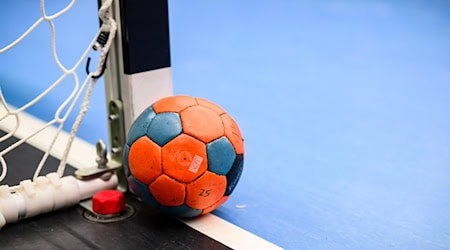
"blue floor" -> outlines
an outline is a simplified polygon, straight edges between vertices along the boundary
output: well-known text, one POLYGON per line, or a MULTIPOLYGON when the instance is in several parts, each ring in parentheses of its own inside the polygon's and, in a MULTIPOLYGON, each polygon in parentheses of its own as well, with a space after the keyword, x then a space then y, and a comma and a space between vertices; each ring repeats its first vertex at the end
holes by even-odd
MULTIPOLYGON (((207 98, 223 106, 238 122, 245 138, 246 152, 243 176, 231 198, 215 214, 282 247, 289 249, 379 249, 383 248, 440 249, 450 246, 450 18, 450 3, 443 1, 371 1, 367 2, 343 1, 191 1, 170 1, 171 48, 175 93, 207 98)), ((0 83, 3 91, 14 93, 19 103, 27 98, 25 91, 18 91, 15 80, 33 86, 33 69, 26 74, 10 65, 25 63, 22 57, 0 55, 0 83)), ((96 89, 91 110, 79 135, 90 142, 106 137, 106 122, 97 118, 104 111, 102 89, 100 84, 96 89)), ((79 34, 94 32, 96 27, 86 30, 89 25, 82 25, 79 34)), ((0 23, 14 12, 4 13, 0 5, 0 23)), ((80 2, 81 8, 94 3, 80 2)), ((0 47, 6 42, 1 34, 0 47)), ((87 18, 78 21, 93 22, 87 18)), ((42 112, 42 107, 32 112, 42 112)), ((75 43, 64 45, 81 46, 75 43)))

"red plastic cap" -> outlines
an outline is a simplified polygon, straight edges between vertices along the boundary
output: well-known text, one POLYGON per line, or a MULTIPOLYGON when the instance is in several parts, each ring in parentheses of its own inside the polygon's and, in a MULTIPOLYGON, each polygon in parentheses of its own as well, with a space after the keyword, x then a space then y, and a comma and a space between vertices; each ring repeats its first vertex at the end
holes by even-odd
POLYGON ((122 212, 125 208, 125 198, 123 193, 116 190, 103 190, 95 194, 92 199, 92 208, 96 213, 106 215, 116 214, 122 212))

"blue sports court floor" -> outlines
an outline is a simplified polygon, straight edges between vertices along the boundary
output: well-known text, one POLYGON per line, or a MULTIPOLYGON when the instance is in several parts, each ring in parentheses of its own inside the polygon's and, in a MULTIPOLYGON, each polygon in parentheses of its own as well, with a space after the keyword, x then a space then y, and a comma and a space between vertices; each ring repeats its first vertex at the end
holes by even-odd
MULTIPOLYGON (((207 98, 221 105, 238 121, 244 136, 246 149, 244 172, 239 184, 229 201, 213 213, 286 249, 406 249, 441 249, 450 247, 450 2, 443 1, 190 1, 169 1, 172 64, 175 93, 207 98)), ((5 54, 0 56, 0 87, 18 98, 11 103, 20 103, 30 98, 28 90, 39 88, 34 80, 37 74, 54 80, 50 51, 33 51, 33 43, 47 42, 47 36, 37 35, 24 42, 22 55, 5 54), (50 65, 48 71, 35 70, 35 63, 50 65), (38 59, 24 59, 27 53, 34 53, 38 59)), ((60 22, 73 23, 73 29, 59 31, 61 50, 83 48, 77 41, 84 36, 90 38, 96 29, 95 1, 79 1, 75 13, 60 22)), ((5 33, 13 37, 40 14, 3 1, 0 5, 0 47, 7 43, 5 33)), ((107 139, 106 120, 98 117, 105 112, 102 85, 97 85, 89 114, 78 136, 92 143, 101 138, 107 139)), ((58 102, 57 95, 31 111, 36 115, 46 117, 52 114, 44 109, 49 103, 58 102)), ((70 51, 66 60, 72 60, 70 51)))

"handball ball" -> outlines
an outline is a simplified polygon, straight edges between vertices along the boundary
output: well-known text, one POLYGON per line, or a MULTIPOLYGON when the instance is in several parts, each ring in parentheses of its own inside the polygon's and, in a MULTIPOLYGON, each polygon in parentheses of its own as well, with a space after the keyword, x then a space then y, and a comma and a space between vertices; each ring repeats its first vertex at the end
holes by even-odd
POLYGON ((236 122, 219 106, 205 99, 182 96, 173 96, 159 100, 140 114, 130 128, 124 152, 124 166, 130 188, 141 200, 150 206, 158 208, 164 213, 181 217, 192 217, 211 212, 225 202, 233 191, 240 177, 243 167, 244 144, 240 130, 236 122))

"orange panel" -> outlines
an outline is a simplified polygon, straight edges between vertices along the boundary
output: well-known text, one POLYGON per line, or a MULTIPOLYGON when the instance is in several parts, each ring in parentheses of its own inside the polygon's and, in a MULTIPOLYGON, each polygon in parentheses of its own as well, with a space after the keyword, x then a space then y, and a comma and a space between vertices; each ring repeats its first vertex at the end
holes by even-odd
POLYGON ((130 170, 132 174, 136 179, 145 184, 149 184, 151 182, 157 177, 162 174, 161 157, 161 148, 147 137, 143 136, 138 139, 131 145, 128 157, 128 161, 130 170))
POLYGON ((197 103, 195 99, 189 96, 173 96, 169 97, 163 98, 157 101, 153 106, 155 113, 168 112, 179 112, 184 109, 191 106, 197 105, 197 103))
POLYGON ((243 140, 241 132, 238 125, 234 120, 232 117, 227 114, 225 114, 221 116, 224 126, 225 134, 227 138, 228 138, 235 149, 237 155, 238 154, 243 154, 244 152, 244 140, 243 140))
POLYGON ((206 145, 202 142, 186 134, 181 134, 165 145, 162 149, 162 164, 164 173, 184 183, 191 182, 205 172, 207 168, 207 164, 206 145))
POLYGON ((229 196, 225 196, 221 198, 218 202, 207 208, 205 208, 202 212, 202 214, 206 214, 211 212, 220 206, 226 201, 228 200, 229 196))
POLYGON ((180 113, 183 130, 184 133, 191 135, 196 138, 206 143, 218 138, 224 134, 224 130, 221 118, 213 111, 211 109, 200 106, 194 106, 185 110, 180 113))
POLYGON ((201 98, 195 98, 197 102, 200 106, 206 107, 212 110, 218 114, 218 115, 222 115, 222 114, 226 113, 224 109, 218 105, 208 100, 201 98))
POLYGON ((165 175, 161 175, 161 176, 157 178, 154 182, 150 184, 150 190, 155 199, 161 204, 165 206, 178 206, 184 204, 185 194, 185 185, 165 175))
POLYGON ((226 186, 226 177, 218 175, 214 173, 207 171, 205 174, 195 181, 187 185, 187 191, 186 204, 190 207, 197 209, 204 209, 210 207, 219 201, 223 196, 225 192, 226 186))

